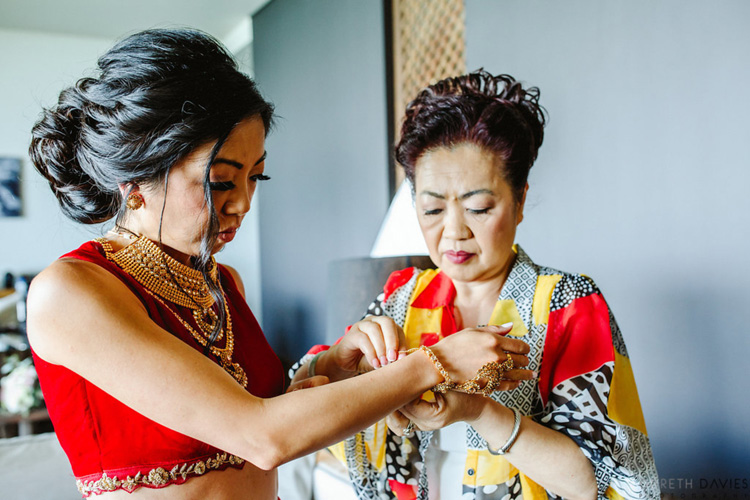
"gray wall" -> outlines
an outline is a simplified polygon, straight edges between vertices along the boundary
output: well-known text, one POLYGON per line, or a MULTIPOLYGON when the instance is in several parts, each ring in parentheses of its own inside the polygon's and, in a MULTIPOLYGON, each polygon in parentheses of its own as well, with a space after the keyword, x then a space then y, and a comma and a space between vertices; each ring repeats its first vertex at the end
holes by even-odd
POLYGON ((750 455, 748 356, 750 349, 750 290, 744 280, 750 275, 749 197, 750 171, 749 135, 750 98, 746 88, 750 79, 750 3, 743 0, 706 2, 702 0, 554 1, 525 1, 467 0, 467 67, 508 73, 541 89, 543 102, 551 117, 538 162, 532 171, 526 215, 517 239, 538 263, 591 275, 598 283, 618 319, 628 345, 659 472, 663 479, 693 478, 693 493, 700 491, 700 479, 749 477, 750 455))
POLYGON ((368 255, 388 203, 388 179, 384 36, 382 2, 353 2, 344 0, 275 0, 253 17, 255 77, 264 95, 275 103, 279 119, 276 129, 268 139, 266 170, 273 180, 259 187, 257 205, 260 221, 264 332, 281 357, 296 358, 311 345, 324 340, 326 270, 329 262, 336 259, 368 255))

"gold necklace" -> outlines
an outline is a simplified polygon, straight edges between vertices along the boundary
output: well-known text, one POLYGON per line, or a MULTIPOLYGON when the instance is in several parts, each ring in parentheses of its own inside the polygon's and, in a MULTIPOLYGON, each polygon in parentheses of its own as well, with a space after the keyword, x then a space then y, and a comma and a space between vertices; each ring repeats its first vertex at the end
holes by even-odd
MULTIPOLYGON (((183 307, 207 310, 214 304, 214 300, 209 291, 208 285, 201 272, 179 262, 167 254, 157 245, 152 241, 144 236, 140 236, 131 243, 114 253, 111 244, 103 238, 98 239, 104 248, 108 258, 125 270, 140 283, 165 299, 183 307)), ((213 257, 210 263, 209 276, 216 283, 218 278, 218 267, 213 257)))
MULTIPOLYGON (((182 264, 166 254, 159 246, 144 236, 139 236, 130 244, 115 252, 108 240, 101 238, 96 240, 102 245, 107 259, 115 263, 143 286, 147 292, 172 313, 175 317, 203 347, 207 346, 218 317, 213 308, 215 301, 202 274, 198 271, 182 264), (200 332, 196 331, 193 327, 165 302, 165 300, 190 309, 200 332)), ((240 383, 243 387, 247 387, 247 377, 242 367, 232 361, 234 342, 231 318, 226 297, 223 290, 226 327, 221 329, 215 341, 221 340, 226 332, 226 344, 224 348, 217 347, 212 343, 209 347, 210 352, 219 358, 222 367, 240 383)), ((221 287, 218 277, 218 266, 212 257, 209 272, 211 279, 221 287)))

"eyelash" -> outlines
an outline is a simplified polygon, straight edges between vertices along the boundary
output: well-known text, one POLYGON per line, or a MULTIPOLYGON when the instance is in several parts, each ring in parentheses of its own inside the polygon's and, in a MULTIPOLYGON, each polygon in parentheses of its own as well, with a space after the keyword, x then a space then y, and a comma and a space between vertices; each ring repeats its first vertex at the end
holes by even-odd
MULTIPOLYGON (((490 208, 487 208, 483 209, 467 209, 468 212, 474 215, 479 215, 486 214, 489 212, 490 208)), ((424 211, 424 215, 436 215, 442 212, 442 209, 431 209, 433 210, 428 210, 424 211)))
MULTIPOLYGON (((236 186, 234 182, 228 181, 222 182, 210 182, 209 186, 212 191, 227 191, 235 188, 236 186)), ((250 177, 250 180, 254 182, 261 181, 266 181, 271 179, 271 177, 263 174, 257 174, 250 177)))

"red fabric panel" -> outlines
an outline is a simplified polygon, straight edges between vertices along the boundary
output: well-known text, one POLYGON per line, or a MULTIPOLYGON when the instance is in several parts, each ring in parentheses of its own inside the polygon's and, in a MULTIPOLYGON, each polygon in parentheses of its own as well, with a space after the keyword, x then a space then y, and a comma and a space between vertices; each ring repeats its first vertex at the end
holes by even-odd
POLYGON ((413 266, 405 269, 393 272, 389 277, 384 286, 385 301, 394 291, 408 282, 413 276, 415 269, 413 266))
POLYGON ((436 344, 440 339, 439 335, 436 333, 421 333, 420 344, 428 347, 436 344))
POLYGON ((543 404, 547 403, 549 393, 558 384, 573 377, 596 370, 603 364, 614 360, 614 350, 612 341, 608 308, 602 296, 597 293, 571 301, 570 305, 562 309, 550 312, 548 327, 543 354, 539 386, 543 404))
POLYGON ((453 309, 449 306, 445 306, 442 311, 441 322, 441 334, 445 337, 449 336, 457 331, 457 327, 453 313, 453 309))
POLYGON ((414 300, 410 306, 425 309, 434 309, 440 307, 451 305, 456 295, 455 287, 450 279, 442 271, 438 273, 414 300))
POLYGON ((416 495, 415 486, 408 485, 394 480, 390 478, 388 481, 391 488, 397 499, 398 500, 416 500, 416 495))

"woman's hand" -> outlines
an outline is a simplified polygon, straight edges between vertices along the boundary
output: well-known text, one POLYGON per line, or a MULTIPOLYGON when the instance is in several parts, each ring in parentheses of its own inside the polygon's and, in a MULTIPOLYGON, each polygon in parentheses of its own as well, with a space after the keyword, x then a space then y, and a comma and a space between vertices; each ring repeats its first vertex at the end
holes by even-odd
POLYGON ((324 385, 330 382, 328 376, 319 375, 315 375, 317 376, 310 377, 297 381, 292 382, 285 392, 288 393, 300 390, 324 385))
POLYGON ((352 372, 361 372, 379 368, 404 357, 404 352, 406 343, 403 330, 394 320, 386 316, 370 316, 354 324, 338 344, 331 347, 326 356, 328 363, 334 363, 339 369, 352 372))
MULTIPOLYGON (((515 367, 521 367, 528 366, 529 362, 527 355, 530 350, 530 346, 521 340, 504 336, 513 328, 495 325, 478 328, 468 328, 447 337, 430 348, 454 382, 461 383, 472 379, 481 367, 490 362, 505 362, 509 353, 515 367)), ((504 372, 503 378, 515 381, 527 380, 533 378, 533 373, 529 370, 515 368, 504 372)), ((506 390, 511 387, 506 385, 506 390)))
POLYGON ((471 395, 454 391, 450 391, 444 394, 435 394, 435 402, 430 402, 420 399, 411 402, 389 416, 386 421, 391 431, 399 435, 403 435, 403 431, 408 425, 410 421, 414 424, 415 430, 430 431, 442 428, 459 421, 473 422, 480 417, 486 405, 495 402, 481 395, 471 395))

